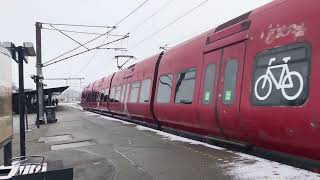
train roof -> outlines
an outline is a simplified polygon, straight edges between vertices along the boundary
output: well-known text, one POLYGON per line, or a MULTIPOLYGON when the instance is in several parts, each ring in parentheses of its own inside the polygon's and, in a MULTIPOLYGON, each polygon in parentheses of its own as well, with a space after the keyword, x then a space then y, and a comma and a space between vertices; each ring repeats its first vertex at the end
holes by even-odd
POLYGON ((168 50, 167 49, 168 54, 169 52, 186 45, 195 41, 198 41, 202 39, 206 38, 210 35, 213 35, 230 27, 238 23, 242 22, 246 20, 249 20, 256 16, 258 16, 264 12, 280 4, 284 3, 289 0, 275 0, 273 1, 246 13, 241 15, 226 22, 221 24, 218 26, 202 33, 196 36, 181 43, 180 43, 168 50))
MULTIPOLYGON (((239 16, 219 25, 220 26, 218 26, 200 34, 192 38, 180 43, 173 47, 165 51, 165 54, 170 53, 176 50, 181 47, 188 45, 191 43, 198 41, 203 41, 210 36, 214 36, 219 33, 226 29, 227 29, 238 23, 243 22, 247 20, 251 20, 253 17, 258 16, 269 9, 274 7, 280 4, 284 3, 289 0, 275 0, 263 6, 262 6, 255 9, 239 16)), ((147 58, 145 58, 138 62, 120 71, 115 72, 118 73, 124 71, 133 67, 141 63, 144 63, 145 60, 149 60, 154 58, 154 57, 159 55, 162 52, 160 52, 147 58)), ((96 86, 96 83, 102 80, 102 79, 101 79, 91 83, 87 88, 92 87, 91 88, 96 86)), ((103 78, 103 79, 108 78, 108 79, 113 75, 111 74, 103 78)))

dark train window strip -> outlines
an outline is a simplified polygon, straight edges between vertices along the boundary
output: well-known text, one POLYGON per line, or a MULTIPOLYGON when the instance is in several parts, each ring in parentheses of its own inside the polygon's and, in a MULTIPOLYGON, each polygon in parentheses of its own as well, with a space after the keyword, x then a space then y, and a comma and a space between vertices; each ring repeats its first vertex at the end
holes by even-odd
POLYGON ((245 20, 248 19, 252 11, 249 12, 244 14, 225 23, 223 24, 222 24, 215 29, 215 32, 221 31, 222 30, 235 24, 245 20))

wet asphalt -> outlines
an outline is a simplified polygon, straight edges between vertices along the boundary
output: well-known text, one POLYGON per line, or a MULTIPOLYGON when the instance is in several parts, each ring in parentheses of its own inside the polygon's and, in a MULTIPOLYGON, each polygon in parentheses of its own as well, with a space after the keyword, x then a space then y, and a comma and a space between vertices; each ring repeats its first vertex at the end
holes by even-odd
MULTIPOLYGON (((240 162, 250 165, 255 163, 255 160, 249 159, 245 160, 237 154, 217 148, 209 148, 202 145, 193 144, 180 141, 174 141, 155 132, 147 130, 140 130, 133 124, 124 124, 120 122, 113 121, 99 115, 72 108, 67 106, 59 106, 57 112, 58 123, 44 125, 38 130, 34 125, 35 115, 29 115, 29 122, 31 131, 27 133, 27 154, 40 154, 45 156, 48 163, 49 169, 53 169, 66 168, 70 167, 74 168, 74 180, 100 180, 102 179, 111 180, 211 180, 256 179, 256 176, 242 176, 242 174, 231 173, 234 167, 240 162), (56 150, 51 150, 51 146, 59 144, 77 142, 89 141, 94 145, 56 150), (45 143, 38 141, 40 137, 53 136, 58 135, 71 135, 72 139, 45 143)), ((15 135, 13 151, 15 156, 19 156, 19 131, 18 116, 14 117, 14 127, 15 135)), ((279 176, 279 179, 287 179, 276 172, 272 176, 279 176)), ((262 179, 269 179, 270 175, 266 174, 261 176, 262 179)), ((242 173, 255 173, 253 169, 242 173)))

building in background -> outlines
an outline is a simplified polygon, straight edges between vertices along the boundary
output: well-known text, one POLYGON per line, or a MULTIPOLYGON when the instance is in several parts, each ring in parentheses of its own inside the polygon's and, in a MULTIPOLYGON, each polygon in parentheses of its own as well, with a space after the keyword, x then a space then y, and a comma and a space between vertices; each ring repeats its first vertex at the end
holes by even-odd
POLYGON ((79 102, 81 99, 81 92, 71 89, 69 89, 67 90, 60 95, 58 96, 58 100, 61 102, 68 102, 66 103, 75 102, 79 102))

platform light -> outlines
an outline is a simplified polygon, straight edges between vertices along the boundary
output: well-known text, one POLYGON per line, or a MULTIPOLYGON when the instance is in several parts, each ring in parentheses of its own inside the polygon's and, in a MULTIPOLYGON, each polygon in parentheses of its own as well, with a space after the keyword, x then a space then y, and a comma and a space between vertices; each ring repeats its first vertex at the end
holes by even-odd
MULTIPOLYGON (((27 64, 28 62, 28 61, 27 57, 32 57, 36 56, 36 53, 32 42, 24 42, 23 45, 24 60, 27 64)), ((13 59, 18 63, 17 52, 16 48, 18 48, 11 42, 5 42, 1 43, 1 45, 2 46, 8 49, 11 53, 13 59)))
POLYGON ((12 59, 16 61, 18 63, 17 55, 17 51, 14 49, 16 48, 14 44, 11 42, 3 42, 2 41, 1 46, 9 50, 11 54, 12 59))
POLYGON ((24 42, 23 45, 25 53, 25 56, 34 57, 36 56, 36 53, 32 42, 24 42))
POLYGON ((28 57, 35 57, 36 55, 35 49, 34 48, 33 43, 29 42, 25 42, 23 43, 24 55, 24 60, 27 64, 28 62, 28 57))

